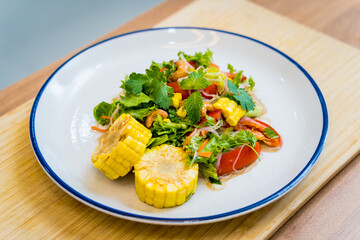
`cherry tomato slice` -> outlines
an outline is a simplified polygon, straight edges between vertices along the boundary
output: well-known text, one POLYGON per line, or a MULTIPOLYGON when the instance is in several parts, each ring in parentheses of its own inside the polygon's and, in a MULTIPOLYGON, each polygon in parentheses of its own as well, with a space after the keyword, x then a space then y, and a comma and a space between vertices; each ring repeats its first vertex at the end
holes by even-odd
MULTIPOLYGON (((258 158, 257 155, 250 147, 246 146, 242 146, 233 150, 222 154, 222 156, 220 160, 220 164, 218 170, 217 168, 217 173, 220 175, 230 173, 236 170, 239 170, 251 164, 258 158)), ((255 149, 258 154, 260 154, 261 150, 260 142, 256 142, 254 149, 255 149)))
MULTIPOLYGON (((213 83, 206 88, 201 91, 206 92, 204 93, 209 94, 213 95, 217 94, 217 88, 216 84, 213 83)), ((202 97, 207 99, 211 99, 212 98, 211 96, 207 96, 201 92, 202 97)))
MULTIPOLYGON (((207 115, 215 119, 216 121, 216 122, 220 120, 222 111, 221 109, 216 109, 218 110, 211 111, 207 113, 207 115)), ((204 119, 203 117, 198 125, 200 126, 208 120, 204 117, 204 119)))
POLYGON ((216 109, 218 110, 211 111, 207 113, 207 115, 213 118, 217 121, 219 121, 221 117, 222 110, 220 109, 216 109))
POLYGON ((178 82, 170 82, 172 83, 168 83, 166 84, 174 89, 174 93, 181 93, 182 95, 182 99, 185 99, 189 97, 190 95, 188 90, 184 90, 180 88, 182 87, 180 87, 178 82))
POLYGON ((190 65, 196 69, 197 67, 197 66, 196 62, 192 61, 187 61, 190 65))

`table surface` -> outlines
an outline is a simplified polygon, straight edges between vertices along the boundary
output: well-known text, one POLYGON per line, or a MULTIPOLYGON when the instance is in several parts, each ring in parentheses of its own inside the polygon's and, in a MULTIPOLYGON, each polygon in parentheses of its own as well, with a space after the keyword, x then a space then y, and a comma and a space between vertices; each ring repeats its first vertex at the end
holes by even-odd
MULTIPOLYGON (((358 176, 360 172, 360 156, 358 155, 311 199, 292 217, 273 235, 271 239, 313 239, 315 235, 317 239, 355 239, 360 237, 360 183, 358 176)), ((360 48, 360 1, 356 0, 343 1, 339 0, 320 0, 316 1, 306 0, 275 0, 271 1, 259 0, 250 0, 252 2, 302 24, 355 47, 360 48)), ((23 79, 0 92, 0 116, 5 114, 35 96, 43 83, 48 76, 42 70, 23 79)), ((171 15, 193 1, 191 0, 169 0, 116 29, 117 33, 152 27, 162 20, 171 15)), ((70 54, 48 66, 54 70, 72 54, 70 54)), ((107 38, 111 33, 100 38, 107 38)))

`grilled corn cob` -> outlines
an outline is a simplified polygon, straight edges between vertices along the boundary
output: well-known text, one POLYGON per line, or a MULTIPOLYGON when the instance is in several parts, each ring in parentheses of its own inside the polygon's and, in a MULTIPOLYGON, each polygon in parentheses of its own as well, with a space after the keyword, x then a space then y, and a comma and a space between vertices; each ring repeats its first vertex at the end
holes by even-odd
POLYGON ((99 144, 91 157, 91 159, 94 165, 98 169, 111 179, 115 179, 121 176, 125 176, 132 168, 134 164, 139 158, 141 154, 145 151, 147 142, 149 141, 152 135, 149 129, 145 127, 128 114, 122 114, 114 123, 110 128, 107 136, 101 139, 99 144))
POLYGON ((147 150, 135 164, 135 186, 136 192, 140 200, 157 208, 172 207, 182 204, 188 200, 195 192, 197 184, 198 172, 198 165, 196 164, 190 167, 186 165, 186 160, 187 160, 185 152, 180 148, 165 144, 147 150))
POLYGON ((222 113, 226 119, 226 122, 231 126, 236 126, 239 120, 243 117, 246 112, 247 111, 243 110, 241 106, 239 105, 234 101, 227 98, 220 98, 214 105, 213 103, 214 108, 223 110, 222 111, 222 113))

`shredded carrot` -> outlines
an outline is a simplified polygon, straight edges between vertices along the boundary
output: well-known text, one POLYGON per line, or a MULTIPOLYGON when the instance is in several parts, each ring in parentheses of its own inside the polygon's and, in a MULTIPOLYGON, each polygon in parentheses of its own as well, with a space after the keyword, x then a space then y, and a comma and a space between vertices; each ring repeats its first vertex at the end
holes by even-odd
POLYGON ((161 70, 160 68, 160 72, 164 71, 165 69, 165 68, 164 66, 161 70))
POLYGON ((184 152, 186 153, 192 153, 192 151, 188 150, 186 151, 184 152))
POLYGON ((211 156, 213 152, 200 152, 196 155, 207 158, 211 158, 209 157, 211 156))
POLYGON ((107 129, 102 129, 95 126, 91 126, 91 129, 94 130, 102 132, 106 132, 109 130, 107 129))
POLYGON ((103 116, 100 118, 109 119, 110 121, 111 118, 107 116, 103 116))
POLYGON ((209 141, 208 137, 200 146, 198 149, 198 152, 200 152, 206 145, 209 141))
POLYGON ((183 146, 184 148, 190 140, 194 133, 194 130, 187 138, 184 143, 183 146))
POLYGON ((224 85, 222 83, 214 82, 212 83, 219 86, 220 86, 224 85))

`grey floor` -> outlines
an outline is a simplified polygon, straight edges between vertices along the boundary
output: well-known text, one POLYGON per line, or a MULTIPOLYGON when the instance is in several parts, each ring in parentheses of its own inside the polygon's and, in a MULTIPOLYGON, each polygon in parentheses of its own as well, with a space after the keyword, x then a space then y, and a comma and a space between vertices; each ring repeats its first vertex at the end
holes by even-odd
POLYGON ((162 2, 164 0, 107 0, 103 1, 87 0, 62 0, 58 1, 52 0, 0 0, 0 90, 16 82, 51 63, 134 18, 162 2))

